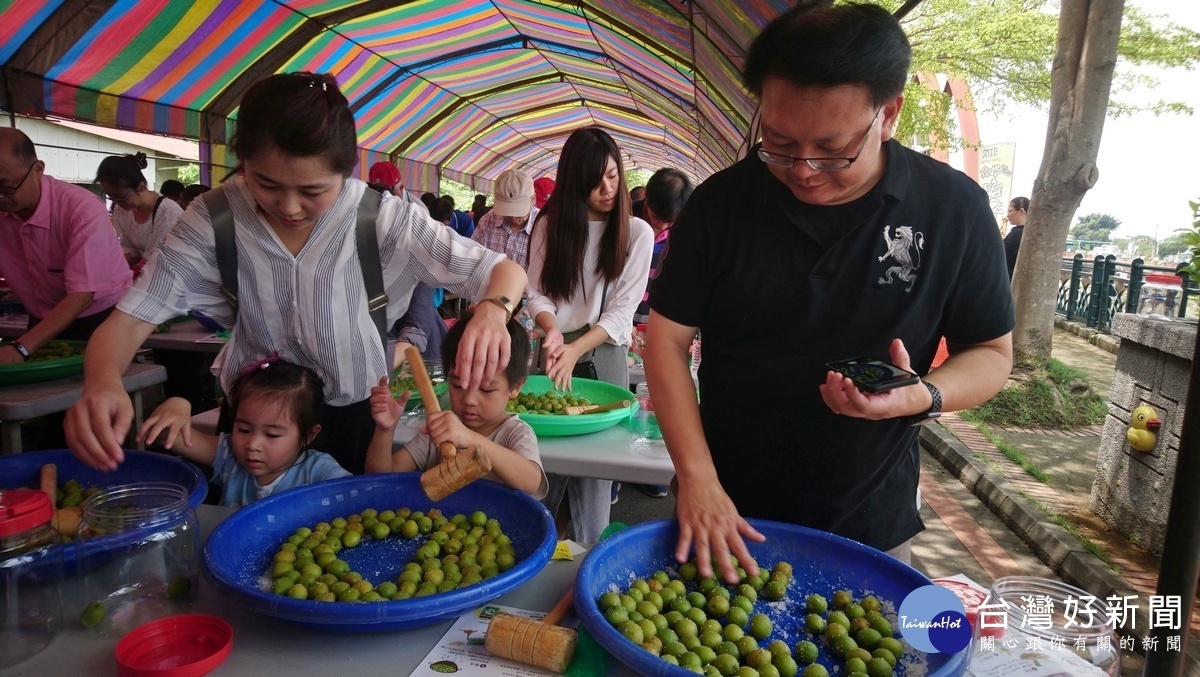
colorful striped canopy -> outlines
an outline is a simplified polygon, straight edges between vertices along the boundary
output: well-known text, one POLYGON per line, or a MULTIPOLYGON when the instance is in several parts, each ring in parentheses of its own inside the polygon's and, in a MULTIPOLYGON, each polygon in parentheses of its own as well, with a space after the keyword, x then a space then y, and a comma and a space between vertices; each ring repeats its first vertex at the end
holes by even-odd
POLYGON ((412 189, 434 190, 443 175, 490 193, 492 180, 502 169, 519 168, 533 176, 554 175, 559 150, 571 130, 597 124, 612 133, 625 154, 627 168, 677 167, 698 180, 732 163, 745 150, 755 104, 739 82, 746 48, 762 26, 791 5, 787 0, 424 0, 409 2, 341 0, 0 0, 0 62, 5 86, 0 91, 4 111, 68 118, 124 129, 200 139, 203 159, 218 168, 235 164, 225 144, 235 126, 238 101, 248 86, 271 73, 303 70, 333 73, 353 107, 358 127, 361 172, 381 158, 398 162, 412 189))

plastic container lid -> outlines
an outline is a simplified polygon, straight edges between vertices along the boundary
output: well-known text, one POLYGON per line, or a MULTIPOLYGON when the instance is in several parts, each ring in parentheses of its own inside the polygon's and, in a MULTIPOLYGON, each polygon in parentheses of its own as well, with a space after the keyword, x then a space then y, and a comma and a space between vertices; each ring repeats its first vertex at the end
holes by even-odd
POLYGON ((0 537, 6 537, 30 530, 36 527, 50 522, 53 516, 53 509, 50 498, 44 491, 30 489, 17 489, 13 490, 0 490, 0 537))
POLYGON ((116 645, 115 652, 120 677, 199 677, 208 673, 225 661, 231 651, 233 630, 227 622, 215 616, 198 614, 188 614, 168 617, 144 624, 126 634, 116 645))
POLYGON ((1182 278, 1174 275, 1153 273, 1146 275, 1145 280, 1146 282, 1151 283, 1166 284, 1180 286, 1182 285, 1182 278))

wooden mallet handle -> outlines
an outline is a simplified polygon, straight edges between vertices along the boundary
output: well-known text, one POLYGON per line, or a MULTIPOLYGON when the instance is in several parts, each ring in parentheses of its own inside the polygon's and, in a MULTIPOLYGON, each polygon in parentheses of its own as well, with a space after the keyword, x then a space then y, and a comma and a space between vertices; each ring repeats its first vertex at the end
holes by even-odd
MULTIPOLYGON (((442 411, 422 357, 420 351, 414 346, 409 345, 405 352, 407 362, 427 412, 433 413, 442 411)), ((451 459, 458 453, 452 442, 446 441, 437 446, 443 459, 451 459)))
POLYGON ((565 410, 568 415, 578 415, 602 413, 622 408, 630 407, 631 403, 630 399, 614 402, 603 405, 588 405, 567 407, 565 410))

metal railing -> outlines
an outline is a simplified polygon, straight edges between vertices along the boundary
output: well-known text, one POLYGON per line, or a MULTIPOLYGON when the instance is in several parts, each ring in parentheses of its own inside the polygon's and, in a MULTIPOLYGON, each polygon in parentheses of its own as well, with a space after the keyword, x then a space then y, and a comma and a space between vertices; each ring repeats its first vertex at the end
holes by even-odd
POLYGON ((1085 263, 1082 253, 1070 258, 1063 258, 1060 287, 1058 292, 1056 312, 1068 320, 1083 321, 1088 326, 1103 332, 1110 332, 1113 316, 1119 312, 1136 313, 1141 288, 1147 273, 1162 272, 1182 277, 1182 293, 1177 310, 1178 317, 1196 317, 1195 304, 1189 316, 1188 309, 1189 297, 1200 295, 1200 286, 1179 267, 1146 265, 1140 257, 1128 263, 1117 261, 1115 255, 1097 256, 1089 263, 1085 263))

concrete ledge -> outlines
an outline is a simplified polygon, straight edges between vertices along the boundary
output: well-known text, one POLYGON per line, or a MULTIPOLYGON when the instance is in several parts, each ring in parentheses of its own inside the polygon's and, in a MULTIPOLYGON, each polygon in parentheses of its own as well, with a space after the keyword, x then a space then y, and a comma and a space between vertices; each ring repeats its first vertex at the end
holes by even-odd
POLYGON ((1055 327, 1076 335, 1101 348, 1111 353, 1116 354, 1120 344, 1120 339, 1110 334, 1103 333, 1091 327, 1087 327, 1085 323, 1073 320, 1069 321, 1063 318, 1055 316, 1055 327))

